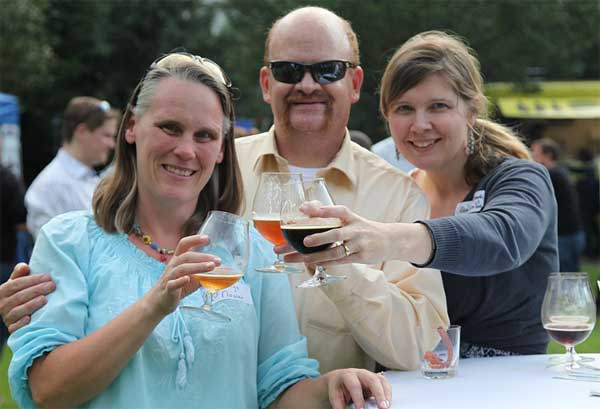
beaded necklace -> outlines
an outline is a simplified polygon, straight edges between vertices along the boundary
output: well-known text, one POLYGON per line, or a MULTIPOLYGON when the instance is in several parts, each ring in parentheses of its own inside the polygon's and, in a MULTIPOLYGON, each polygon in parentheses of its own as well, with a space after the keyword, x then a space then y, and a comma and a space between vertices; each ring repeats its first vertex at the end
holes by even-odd
POLYGON ((142 231, 140 226, 138 223, 134 223, 132 227, 134 234, 142 240, 144 244, 148 245, 160 254, 159 258, 161 262, 165 262, 167 260, 167 256, 174 254, 174 249, 161 248, 156 242, 152 241, 152 237, 148 234, 146 234, 142 231))

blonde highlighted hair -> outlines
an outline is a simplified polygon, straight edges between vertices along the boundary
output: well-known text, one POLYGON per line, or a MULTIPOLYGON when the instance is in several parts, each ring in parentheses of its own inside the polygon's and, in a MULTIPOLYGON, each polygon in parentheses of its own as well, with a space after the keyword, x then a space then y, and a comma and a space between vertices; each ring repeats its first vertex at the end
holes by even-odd
POLYGON ((216 93, 219 98, 224 115, 223 133, 223 162, 216 165, 211 177, 199 195, 196 210, 189 220, 184 224, 182 234, 187 235, 194 234, 210 210, 220 210, 239 214, 243 204, 243 192, 240 172, 235 151, 233 132, 234 112, 229 80, 218 66, 212 61, 185 53, 171 53, 152 64, 149 70, 134 91, 122 119, 117 136, 112 172, 101 181, 95 192, 92 205, 96 222, 106 231, 110 233, 118 231, 130 233, 135 219, 135 214, 138 194, 137 187, 136 146, 126 141, 125 135, 129 121, 133 114, 142 116, 150 106, 158 85, 163 79, 172 78, 204 84, 216 93))
POLYGON ((386 121, 394 101, 404 93, 418 84, 430 75, 439 74, 446 78, 456 93, 466 104, 476 119, 471 131, 474 139, 474 152, 470 154, 465 165, 465 181, 471 186, 475 184, 507 157, 514 157, 522 159, 530 159, 529 150, 512 130, 488 119, 487 108, 488 102, 483 92, 483 83, 480 71, 480 65, 472 50, 459 37, 440 31, 427 31, 414 36, 406 42, 394 53, 385 70, 380 87, 380 110, 386 121))

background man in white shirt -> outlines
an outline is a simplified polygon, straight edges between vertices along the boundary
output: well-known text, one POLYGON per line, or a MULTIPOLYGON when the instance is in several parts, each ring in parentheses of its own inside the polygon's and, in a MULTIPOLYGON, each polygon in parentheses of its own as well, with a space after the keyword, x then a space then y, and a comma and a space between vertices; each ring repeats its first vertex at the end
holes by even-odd
POLYGON ((99 181, 99 177, 93 167, 105 164, 113 147, 119 116, 119 112, 111 108, 108 102, 84 96, 72 98, 64 113, 61 132, 63 141, 62 147, 54 158, 33 181, 25 195, 25 203, 28 211, 27 222, 28 229, 35 237, 41 227, 54 216, 70 211, 87 209, 91 208, 92 195, 99 181))
POLYGON ((391 137, 388 137, 372 145, 371 150, 373 152, 397 168, 407 173, 416 167, 405 159, 396 149, 394 142, 391 137))

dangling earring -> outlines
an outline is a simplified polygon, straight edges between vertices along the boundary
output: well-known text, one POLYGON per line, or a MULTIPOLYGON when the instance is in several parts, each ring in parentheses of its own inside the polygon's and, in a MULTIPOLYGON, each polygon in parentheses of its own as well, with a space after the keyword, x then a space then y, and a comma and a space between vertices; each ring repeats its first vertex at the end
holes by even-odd
POLYGON ((475 151, 475 139, 473 133, 473 129, 469 127, 467 141, 466 152, 468 156, 473 155, 475 151))
POLYGON ((400 154, 397 148, 395 148, 396 159, 399 161, 400 159, 400 154))

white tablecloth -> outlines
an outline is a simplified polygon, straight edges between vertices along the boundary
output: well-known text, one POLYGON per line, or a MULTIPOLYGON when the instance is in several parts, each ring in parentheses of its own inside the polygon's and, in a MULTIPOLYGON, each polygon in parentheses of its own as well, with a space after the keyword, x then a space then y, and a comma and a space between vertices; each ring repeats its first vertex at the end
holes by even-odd
MULTIPOLYGON (((560 372, 545 368, 549 355, 524 356, 470 359, 461 360, 457 376, 451 379, 437 380, 423 379, 417 371, 410 372, 390 371, 385 373, 393 388, 392 408, 429 409, 511 409, 515 408, 538 409, 600 409, 600 397, 590 397, 590 390, 600 390, 600 382, 593 382, 552 379, 560 372)), ((600 354, 583 354, 599 360, 600 354)))

